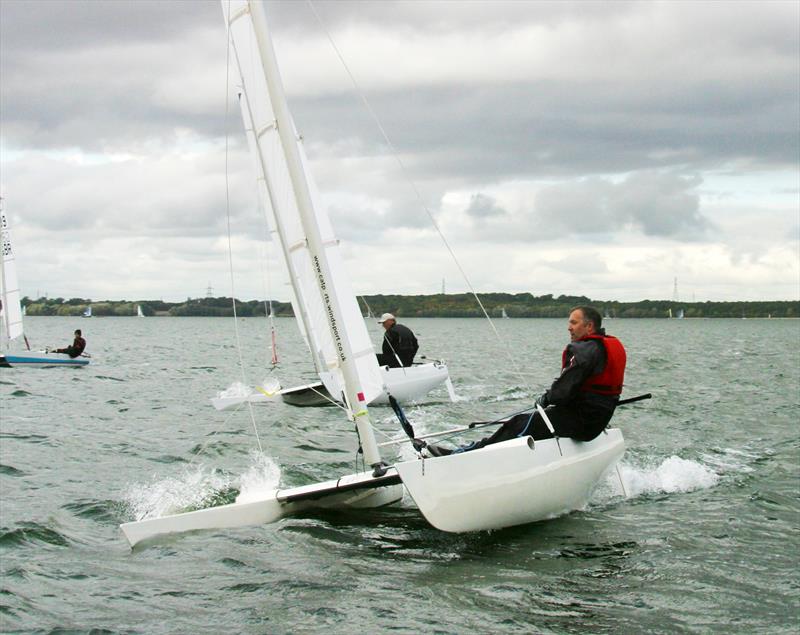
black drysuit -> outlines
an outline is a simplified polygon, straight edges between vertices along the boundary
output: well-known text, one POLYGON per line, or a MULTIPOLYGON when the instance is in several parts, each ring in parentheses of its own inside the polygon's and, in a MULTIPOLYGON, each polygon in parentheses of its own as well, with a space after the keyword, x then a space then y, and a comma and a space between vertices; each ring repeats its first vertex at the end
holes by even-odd
POLYGON ((385 332, 382 347, 382 353, 377 355, 379 364, 391 367, 411 366, 419 347, 418 342, 412 331, 407 327, 401 324, 395 323, 385 332))

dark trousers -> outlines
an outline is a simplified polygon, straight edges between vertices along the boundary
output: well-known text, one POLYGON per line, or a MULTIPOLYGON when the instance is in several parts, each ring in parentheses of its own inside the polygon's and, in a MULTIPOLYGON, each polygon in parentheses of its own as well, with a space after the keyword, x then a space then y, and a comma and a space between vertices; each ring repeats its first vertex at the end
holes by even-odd
POLYGON ((380 366, 388 366, 392 368, 404 366, 407 367, 412 366, 414 354, 411 354, 400 351, 396 357, 394 354, 387 355, 382 353, 376 354, 380 366), (400 356, 400 361, 396 358, 400 356))
MULTIPOLYGON (((607 425, 614 411, 587 412, 581 408, 568 406, 554 406, 547 409, 546 413, 559 437, 567 437, 582 441, 589 441, 597 437, 607 425)), ((477 449, 488 445, 520 437, 531 436, 536 440, 552 438, 553 436, 539 413, 535 411, 534 413, 525 413, 514 416, 502 424, 499 429, 490 436, 463 448, 467 450, 477 449)))

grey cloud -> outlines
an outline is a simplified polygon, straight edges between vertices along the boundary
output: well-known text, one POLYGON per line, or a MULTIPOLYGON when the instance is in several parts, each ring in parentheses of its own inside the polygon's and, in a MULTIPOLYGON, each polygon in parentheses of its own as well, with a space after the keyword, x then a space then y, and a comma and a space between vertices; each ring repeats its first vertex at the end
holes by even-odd
POLYGON ((466 210, 466 214, 474 218, 483 218, 501 216, 507 213, 505 209, 498 205, 495 198, 479 193, 471 196, 470 203, 466 210))
MULTIPOLYGON (((535 81, 476 86, 417 86, 367 95, 416 180, 450 179, 450 186, 473 179, 547 178, 682 166, 696 170, 740 160, 763 165, 795 165, 798 147, 796 29, 759 4, 738 3, 734 18, 704 5, 694 10, 705 16, 689 39, 685 70, 677 77, 643 65, 637 76, 590 81, 560 81, 557 70, 535 81), (719 79, 709 82, 703 72, 710 61, 721 64, 719 79), (723 63, 731 45, 724 37, 738 39, 743 50, 723 63), (717 19, 725 28, 708 29, 709 19, 717 19), (747 23, 750 16, 759 15, 758 30, 747 23)), ((91 151, 123 151, 151 138, 171 136, 176 128, 189 128, 201 136, 218 138, 226 133, 220 86, 224 86, 224 37, 219 3, 213 1, 181 2, 1 2, 2 16, 3 133, 9 147, 79 147, 91 151), (164 98, 169 89, 186 97, 164 98), (175 41, 188 38, 189 43, 176 48, 175 41)), ((511 28, 523 23, 611 21, 646 9, 636 2, 595 5, 591 3, 404 3, 335 2, 315 4, 333 28, 366 21, 386 29, 412 28, 421 32, 433 25, 451 24, 449 28, 473 28, 479 40, 486 23, 511 28)), ((342 138, 356 139, 365 152, 386 152, 380 136, 355 95, 338 95, 290 100, 297 123, 309 139, 334 148, 342 138)), ((269 8, 278 23, 276 30, 299 28, 322 37, 305 3, 271 3, 269 8)), ((689 10, 671 5, 674 12, 689 10)))
POLYGON ((575 183, 562 184, 542 189, 536 198, 535 212, 544 230, 554 234, 569 233, 573 234, 614 233, 630 226, 640 229, 645 235, 694 240, 703 237, 711 223, 699 212, 699 196, 695 190, 702 182, 697 176, 688 178, 669 173, 644 172, 632 174, 620 184, 603 179, 590 179, 575 183))
MULTIPOLYGON (((623 83, 613 86, 540 82, 536 84, 507 84, 473 89, 449 87, 373 96, 372 102, 397 149, 408 157, 407 165, 415 178, 437 177, 499 179, 560 177, 580 174, 626 172, 638 169, 689 166, 698 170, 738 161, 765 166, 795 164, 799 140, 796 123, 797 97, 777 86, 763 87, 764 93, 753 94, 750 86, 743 82, 738 93, 731 96, 731 88, 707 86, 701 98, 694 85, 672 86, 673 94, 666 103, 653 81, 634 84, 623 83)), ((332 145, 341 136, 364 138, 362 146, 377 153, 383 146, 372 125, 351 98, 332 97, 321 99, 301 99, 294 102, 298 120, 310 138, 332 145)))
MULTIPOLYGON (((90 234, 96 237, 125 236, 222 236, 225 231, 225 172, 222 168, 224 157, 221 153, 189 163, 176 156, 166 156, 151 163, 131 160, 93 165, 77 165, 34 156, 22 158, 4 168, 4 178, 13 184, 14 208, 31 228, 51 231, 78 242, 90 234)), ((232 215, 235 219, 246 213, 252 214, 254 189, 253 180, 248 169, 237 169, 228 176, 232 215)), ((232 167, 249 166, 249 158, 232 154, 230 160, 232 167)), ((249 229, 246 224, 238 231, 256 234, 261 228, 249 229)))
POLYGON ((167 1, 161 0, 117 0, 111 1, 79 0, 4 0, 0 4, 0 15, 5 26, 2 30, 3 37, 7 39, 9 52, 16 51, 23 57, 31 52, 40 52, 46 50, 69 50, 93 48, 99 45, 118 44, 128 42, 154 42, 172 38, 179 32, 193 29, 206 24, 212 19, 222 20, 221 4, 216 0, 167 1))

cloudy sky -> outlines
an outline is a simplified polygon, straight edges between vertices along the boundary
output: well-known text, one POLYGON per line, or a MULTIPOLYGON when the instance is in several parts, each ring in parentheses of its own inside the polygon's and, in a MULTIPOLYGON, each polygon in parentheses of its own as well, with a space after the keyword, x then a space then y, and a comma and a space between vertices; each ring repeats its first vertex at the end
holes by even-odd
MULTIPOLYGON (((792 1, 723 2, 450 2, 315 1, 319 22, 307 2, 269 2, 267 8, 290 105, 345 252, 357 293, 430 293, 466 291, 467 286, 427 214, 434 217, 476 290, 587 295, 596 299, 671 299, 676 277, 681 301, 800 298, 800 3, 792 1), (329 42, 327 30, 395 148, 389 148, 329 42)), ((217 0, 0 1, 0 187, 11 222, 23 294, 102 299, 181 299, 203 296, 210 284, 215 295, 230 295, 227 216, 229 206, 236 293, 240 298, 287 297, 273 247, 266 246, 239 109, 227 97, 236 91, 226 69, 226 32, 217 0)))

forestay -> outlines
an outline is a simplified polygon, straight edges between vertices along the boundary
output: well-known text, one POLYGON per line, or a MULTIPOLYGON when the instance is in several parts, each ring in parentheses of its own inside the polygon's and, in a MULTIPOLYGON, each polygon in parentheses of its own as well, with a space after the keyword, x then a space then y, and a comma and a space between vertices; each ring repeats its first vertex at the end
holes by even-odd
POLYGON ((292 303, 301 332, 311 352, 317 370, 332 395, 341 395, 344 384, 339 359, 340 342, 335 342, 334 335, 348 339, 366 403, 382 392, 382 381, 370 338, 346 273, 342 256, 326 210, 309 171, 301 140, 292 123, 292 131, 297 138, 302 162, 310 192, 316 224, 320 231, 330 272, 325 288, 321 289, 317 280, 318 272, 308 246, 279 133, 246 0, 223 1, 223 10, 229 25, 232 57, 239 69, 242 86, 239 97, 247 136, 255 162, 259 195, 273 235, 277 236, 294 293, 292 303), (331 330, 328 322, 326 294, 337 297, 344 323, 331 330))

